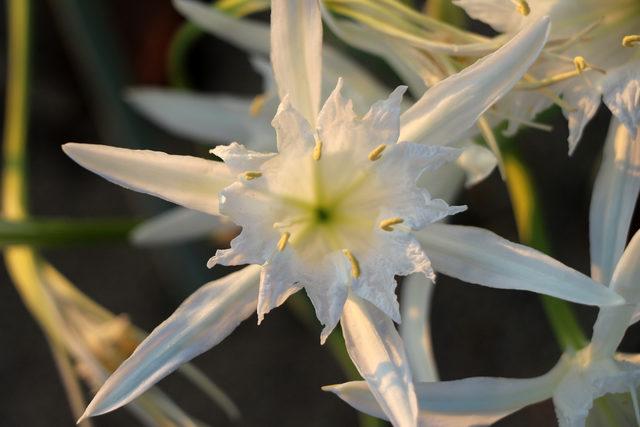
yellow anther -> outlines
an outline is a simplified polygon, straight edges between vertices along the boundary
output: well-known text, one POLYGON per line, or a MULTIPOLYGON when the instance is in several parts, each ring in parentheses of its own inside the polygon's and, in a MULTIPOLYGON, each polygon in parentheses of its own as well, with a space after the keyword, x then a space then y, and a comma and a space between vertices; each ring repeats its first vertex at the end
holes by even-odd
POLYGON ((284 232, 281 236, 278 242, 277 247, 278 252, 282 252, 285 248, 286 247, 290 237, 290 233, 288 232, 284 232))
POLYGON ((371 161, 375 161, 381 158, 381 153, 385 150, 386 146, 385 144, 381 144, 370 152, 367 158, 371 161))
POLYGON ((248 180, 252 180, 258 178, 262 176, 262 174, 261 172, 249 171, 243 174, 244 179, 248 180))
POLYGON ((321 140, 318 138, 316 138, 315 145, 313 151, 312 156, 315 161, 319 161, 321 157, 322 153, 322 148, 323 144, 321 140))
POLYGON ((589 67, 584 57, 580 56, 576 56, 573 60, 574 66, 575 66, 578 73, 580 73, 589 67))
POLYGON ((517 11, 522 15, 527 17, 530 13, 530 8, 526 0, 512 0, 512 1, 516 7, 517 11))
POLYGON ((249 111, 251 116, 254 117, 258 116, 261 112, 265 104, 267 98, 265 94, 262 94, 255 97, 250 105, 250 107, 249 111))
POLYGON ((381 221, 379 225, 382 230, 387 231, 392 231, 394 230, 393 226, 399 224, 403 223, 404 221, 402 218, 398 217, 393 217, 395 218, 391 218, 381 221))
POLYGON ((623 37, 622 42, 622 46, 625 47, 632 47, 640 43, 640 35, 628 35, 623 37))
POLYGON ((357 278, 361 275, 360 267, 359 263, 353 254, 347 249, 343 249, 342 251, 350 263, 351 265, 351 274, 353 278, 357 278))

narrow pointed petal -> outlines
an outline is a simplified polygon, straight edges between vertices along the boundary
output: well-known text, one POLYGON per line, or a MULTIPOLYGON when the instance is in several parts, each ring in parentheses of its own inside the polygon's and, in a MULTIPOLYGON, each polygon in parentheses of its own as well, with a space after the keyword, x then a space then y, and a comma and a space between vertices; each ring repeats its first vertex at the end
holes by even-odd
POLYGON ((412 374, 415 381, 423 382, 438 381, 437 368, 433 352, 429 320, 430 309, 434 287, 433 281, 422 274, 413 274, 405 278, 402 284, 401 304, 402 322, 399 327, 405 345, 412 374))
POLYGON ((252 100, 222 95, 203 95, 170 89, 152 88, 141 88, 128 89, 126 98, 135 108, 160 127, 176 135, 206 144, 219 143, 228 143, 232 141, 237 141, 251 146, 251 141, 259 134, 271 135, 271 140, 275 139, 268 120, 252 116, 250 113, 252 100))
POLYGON ((128 403, 183 364, 217 344, 229 335, 240 323, 254 312, 257 300, 260 266, 249 266, 242 270, 206 284, 184 301, 178 309, 143 341, 134 352, 109 378, 99 390, 85 412, 85 417, 103 414, 114 410, 128 403))
POLYGON ((508 241, 493 233, 483 229, 472 227, 438 224, 434 224, 415 234, 432 261, 435 270, 467 282, 496 288, 526 290, 553 296, 570 301, 589 305, 606 306, 622 304, 624 300, 616 293, 594 281, 581 273, 534 249, 508 241))
POLYGON ((172 0, 176 9, 193 23, 209 32, 241 49, 254 53, 259 53, 264 55, 268 55, 270 50, 269 31, 269 26, 261 22, 233 17, 207 4, 193 0, 172 0))
POLYGON ((624 298, 629 304, 624 306, 601 309, 595 324, 592 342, 593 353, 603 357, 612 356, 619 345, 632 319, 635 308, 640 302, 640 231, 637 231, 619 261, 614 272, 610 287, 624 298))
POLYGON ((603 158, 594 187, 590 209, 590 233, 591 275, 597 281, 603 284, 608 285, 615 266, 623 252, 628 237, 630 224, 636 204, 640 190, 640 135, 633 141, 624 125, 614 118, 612 118, 604 150, 603 158))
POLYGON ((62 148, 65 153, 80 165, 114 183, 135 191, 142 192, 182 205, 189 208, 212 214, 218 214, 218 193, 232 182, 234 178, 223 163, 187 156, 170 155, 165 153, 145 150, 135 150, 99 145, 89 144, 67 143, 62 148))
POLYGON ((402 128, 400 139, 431 144, 443 145, 459 140, 464 134, 488 108, 512 88, 520 79, 537 57, 547 38, 549 29, 549 19, 545 17, 524 29, 510 41, 495 52, 478 61, 473 65, 435 85, 407 111, 402 116, 402 128))
POLYGON ((392 321, 373 305, 352 294, 346 301, 341 321, 346 347, 351 358, 360 373, 366 380, 373 394, 387 416, 395 426, 401 427, 416 426, 418 409, 415 393, 410 370, 402 341, 392 321))
POLYGON ((180 207, 177 207, 166 211, 143 222, 132 231, 131 240, 135 245, 146 246, 177 244, 197 239, 215 236, 226 237, 232 236, 237 233, 238 227, 225 217, 217 215, 212 215, 197 211, 180 207))
MULTIPOLYGON (((562 362, 544 376, 528 379, 490 378, 482 377, 452 381, 415 383, 420 413, 419 426, 446 427, 486 426, 526 406, 551 398, 555 388, 567 368, 562 362)), ((334 393, 343 400, 360 411, 379 418, 388 419, 374 398, 365 381, 355 381, 342 384, 323 387, 323 390, 334 393)))
POLYGON ((320 102, 322 57, 322 25, 320 11, 317 0, 273 0, 271 7, 271 60, 278 89, 281 99, 288 95, 294 108, 301 112, 308 122, 315 125, 320 102))

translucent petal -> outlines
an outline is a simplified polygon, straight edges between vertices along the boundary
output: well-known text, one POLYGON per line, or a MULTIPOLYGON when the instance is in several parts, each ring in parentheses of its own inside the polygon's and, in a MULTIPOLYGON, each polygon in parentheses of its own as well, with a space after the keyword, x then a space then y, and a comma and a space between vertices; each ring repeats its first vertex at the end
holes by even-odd
POLYGON ((404 279, 402 284, 401 303, 402 322, 399 327, 403 339, 414 380, 418 382, 438 381, 437 366, 435 360, 431 338, 429 318, 434 282, 430 279, 421 274, 412 274, 404 279))
POLYGON ((473 125, 480 115, 515 85, 537 57, 547 38, 549 27, 549 18, 542 18, 522 31, 500 49, 434 86, 408 110, 401 116, 402 126, 400 139, 429 144, 442 145, 457 141, 473 125))
POLYGON ((638 127, 640 124, 640 60, 636 60, 610 71, 609 71, 604 79, 603 88, 603 100, 612 112, 626 127, 632 138, 635 138, 638 134, 638 127))
MULTIPOLYGON (((442 382, 419 382, 415 386, 420 412, 420 425, 441 427, 482 426, 488 425, 524 407, 547 399, 551 397, 557 384, 566 370, 566 365, 559 364, 552 370, 543 376, 527 379, 491 378, 484 377, 442 382)), ((360 411, 380 418, 387 419, 364 381, 358 381, 323 387, 323 390, 332 392, 360 411)))
POLYGON ((593 353, 601 357, 612 356, 622 340, 631 320, 635 308, 640 302, 640 230, 634 236, 624 252, 617 265, 611 282, 610 288, 618 293, 630 304, 620 307, 614 307, 601 310, 595 323, 592 341, 593 353))
POLYGON ((605 306, 622 304, 624 300, 614 292, 575 270, 534 249, 508 241, 495 234, 480 228, 439 224, 432 224, 416 234, 431 260, 435 270, 468 282, 496 288, 526 290, 548 295, 583 304, 605 306))
POLYGON ((227 218, 222 216, 209 214, 180 207, 176 207, 151 218, 139 225, 132 231, 131 239, 134 244, 144 246, 176 244, 212 236, 229 237, 237 232, 238 227, 227 218))
POLYGON ((127 93, 127 100, 152 121, 161 127, 179 136, 191 139, 205 144, 222 143, 237 141, 251 146, 264 145, 260 140, 257 144, 253 139, 265 139, 276 140, 268 120, 251 116, 250 112, 252 100, 222 95, 204 95, 170 89, 152 88, 139 88, 130 89, 127 93))
POLYGON ((322 56, 322 25, 320 11, 317 0, 273 0, 271 7, 271 60, 281 100, 288 95, 294 108, 302 114, 308 122, 315 126, 320 101, 322 56))
POLYGON ((608 133, 601 165, 594 186, 590 209, 590 235, 591 275, 597 281, 603 284, 608 285, 615 266, 621 256, 627 241, 631 219, 633 214, 640 189, 640 135, 635 140, 631 139, 625 127, 616 119, 612 118, 608 133))
POLYGON ((132 190, 146 193, 193 209, 212 214, 218 214, 218 193, 233 181, 233 177, 226 166, 222 163, 189 156, 181 156, 145 150, 134 150, 100 145, 68 143, 63 145, 63 151, 80 165, 112 182, 132 190))
POLYGON ((131 401, 184 363, 214 346, 228 336, 241 322, 252 314, 255 309, 258 289, 257 285, 260 272, 260 266, 250 266, 242 270, 206 284, 184 301, 173 314, 153 331, 137 348, 134 352, 109 378, 100 389, 85 411, 85 417, 99 415, 116 409, 131 401))
POLYGON ((465 186, 470 187, 484 180, 497 166, 497 159, 491 150, 474 143, 470 143, 464 147, 464 148, 457 160, 457 165, 465 171, 466 177, 465 186))
POLYGON ((372 305, 356 296, 350 295, 345 304, 341 321, 346 347, 351 358, 360 373, 367 382, 373 394, 387 416, 395 426, 404 427, 417 425, 417 415, 418 411, 416 398, 410 370, 401 338, 397 332, 392 321, 385 315, 372 305))

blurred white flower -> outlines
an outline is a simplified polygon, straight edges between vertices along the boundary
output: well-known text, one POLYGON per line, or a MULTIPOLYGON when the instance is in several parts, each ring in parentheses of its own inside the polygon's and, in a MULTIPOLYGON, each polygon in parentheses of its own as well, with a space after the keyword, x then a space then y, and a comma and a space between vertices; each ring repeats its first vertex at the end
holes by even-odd
MULTIPOLYGON (((640 119, 640 5, 636 0, 617 0, 605 2, 594 0, 529 0, 525 2, 530 13, 524 14, 515 7, 513 0, 454 0, 454 3, 464 8, 472 17, 487 23, 498 31, 510 34, 516 32, 529 22, 547 14, 551 19, 552 28, 547 45, 530 71, 525 82, 517 87, 523 90, 513 92, 513 97, 508 97, 497 108, 519 117, 531 119, 561 97, 560 105, 569 122, 569 148, 572 153, 580 139, 585 126, 597 111, 601 98, 611 111, 627 128, 632 137, 636 134, 640 119)), ((517 128, 518 123, 512 122, 512 129, 517 128)))

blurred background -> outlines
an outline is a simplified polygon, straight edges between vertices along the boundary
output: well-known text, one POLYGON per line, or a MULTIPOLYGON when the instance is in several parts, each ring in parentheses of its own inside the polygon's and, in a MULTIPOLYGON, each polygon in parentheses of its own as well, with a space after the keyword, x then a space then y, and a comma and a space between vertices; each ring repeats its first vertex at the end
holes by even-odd
MULTIPOLYGON (((30 206, 33 215, 61 217, 131 217, 143 219, 169 206, 150 197, 123 190, 76 165, 61 152, 60 144, 71 141, 146 148, 180 154, 205 154, 207 148, 169 135, 139 116, 122 101, 123 90, 134 85, 168 85, 167 54, 172 39, 183 22, 168 0, 49 0, 33 0, 34 40, 29 138, 30 206)), ((188 412, 211 425, 272 426, 348 426, 357 424, 356 412, 335 397, 320 390, 321 386, 345 381, 345 376, 329 352, 319 345, 319 325, 311 329, 285 308, 273 311, 259 328, 251 317, 220 345, 196 359, 194 363, 226 391, 242 410, 242 419, 234 425, 210 402, 175 374, 160 383, 188 412)), ((431 322, 436 358, 442 380, 481 376, 529 377, 545 373, 561 354, 536 295, 471 286, 441 275, 436 287, 431 322)), ((169 315, 196 287, 223 273, 206 269, 205 262, 222 241, 206 241, 160 249, 141 249, 122 243, 82 247, 49 248, 43 251, 46 258, 92 298, 115 313, 126 313, 133 323, 149 331, 169 315)), ((552 133, 526 129, 518 135, 518 145, 536 180, 555 258, 588 274, 588 209, 591 190, 609 120, 609 113, 603 108, 589 125, 575 155, 567 157, 566 122, 556 114, 552 133)), ((0 266, 0 426, 71 426, 75 423, 43 333, 23 305, 4 269, 0 266)), ((261 82, 244 53, 211 36, 202 35, 187 54, 187 72, 194 90, 252 95, 261 92, 261 82)), ((484 182, 460 193, 456 203, 469 205, 468 211, 455 217, 453 222, 487 228, 511 240, 518 240, 509 197, 497 171, 484 182)), ((500 426, 554 426, 555 416, 549 402, 525 409, 499 422, 500 426)), ((0 20, 0 82, 3 98, 6 91, 6 8, 3 4, 0 20)), ((94 419, 97 427, 138 425, 125 410, 94 419)), ((392 87, 399 82, 381 62, 360 54, 357 58, 392 87)), ((633 329, 622 344, 625 351, 640 352, 640 335, 633 329)), ((584 330, 590 332, 595 310, 577 307, 584 330)), ((632 229, 638 229, 638 213, 632 229)), ((256 18, 268 20, 267 13, 256 18)))

